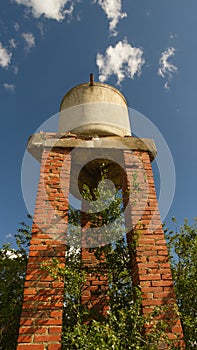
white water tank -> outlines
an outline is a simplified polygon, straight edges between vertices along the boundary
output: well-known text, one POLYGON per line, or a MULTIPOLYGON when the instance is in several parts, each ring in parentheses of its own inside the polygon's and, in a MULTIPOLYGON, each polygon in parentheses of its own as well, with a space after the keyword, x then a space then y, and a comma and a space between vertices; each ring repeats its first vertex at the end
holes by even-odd
POLYGON ((78 85, 66 93, 62 100, 60 107, 59 133, 71 132, 79 135, 102 136, 112 135, 123 136, 131 135, 131 131, 127 104, 126 100, 119 90, 109 85, 98 82, 94 82, 91 76, 90 82, 78 85))

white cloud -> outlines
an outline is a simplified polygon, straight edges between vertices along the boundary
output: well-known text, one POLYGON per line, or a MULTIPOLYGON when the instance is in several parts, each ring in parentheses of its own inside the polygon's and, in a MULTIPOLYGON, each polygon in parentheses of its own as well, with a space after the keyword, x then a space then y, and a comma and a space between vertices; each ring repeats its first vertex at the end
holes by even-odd
POLYGON ((9 53, 5 47, 4 48, 1 42, 0 43, 0 67, 5 68, 7 68, 9 65, 11 61, 12 53, 9 53))
POLYGON ((71 16, 74 8, 73 4, 75 0, 14 0, 17 4, 27 6, 25 7, 29 8, 32 14, 35 18, 38 18, 43 15, 45 17, 49 19, 54 19, 58 21, 60 21, 64 19, 66 15, 71 16), (70 3, 70 7, 66 8, 65 7, 70 3))
POLYGON ((127 16, 127 14, 121 12, 121 6, 122 8, 121 0, 95 0, 95 1, 103 10, 106 14, 107 17, 110 22, 109 23, 109 28, 112 35, 117 35, 116 27, 120 19, 121 19, 127 16))
POLYGON ((6 234, 6 238, 13 238, 14 237, 13 234, 9 233, 10 234, 6 234))
POLYGON ((18 22, 17 21, 14 25, 14 27, 15 31, 19 32, 20 28, 20 26, 18 22))
POLYGON ((3 86, 6 91, 10 92, 14 92, 16 87, 14 86, 16 85, 5 83, 4 82, 3 86))
POLYGON ((9 40, 10 45, 12 48, 16 48, 17 47, 17 43, 16 42, 13 38, 9 40))
POLYGON ((37 27, 39 30, 42 38, 44 38, 45 30, 44 31, 44 26, 42 22, 38 22, 37 25, 37 27))
POLYGON ((166 50, 162 52, 161 57, 159 63, 158 75, 162 77, 167 79, 164 85, 164 88, 168 90, 169 90, 169 84, 173 74, 174 73, 176 72, 178 68, 173 64, 169 62, 170 57, 173 57, 175 54, 175 48, 171 47, 166 50))
POLYGON ((170 37, 170 39, 176 39, 177 38, 177 34, 172 34, 171 32, 170 37))
POLYGON ((13 67, 13 71, 15 75, 17 75, 19 70, 19 69, 17 65, 14 65, 13 67))
POLYGON ((30 49, 34 47, 35 47, 35 38, 33 34, 31 33, 23 33, 21 34, 24 39, 26 43, 26 47, 25 48, 26 52, 30 52, 30 49))
POLYGON ((139 76, 141 73, 141 69, 145 61, 143 57, 143 50, 139 48, 131 46, 127 41, 127 39, 122 40, 117 43, 115 47, 109 46, 106 51, 106 55, 98 54, 96 62, 98 66, 99 70, 99 80, 102 82, 106 81, 111 75, 117 75, 117 83, 119 84, 127 77, 133 79, 136 74, 139 76))

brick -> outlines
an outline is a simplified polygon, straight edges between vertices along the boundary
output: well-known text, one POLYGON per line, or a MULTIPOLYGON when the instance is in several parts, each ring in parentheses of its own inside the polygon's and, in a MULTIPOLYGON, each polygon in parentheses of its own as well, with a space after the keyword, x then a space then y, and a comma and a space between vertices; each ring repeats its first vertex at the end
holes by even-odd
POLYGON ((62 318, 63 314, 63 310, 55 310, 50 312, 50 317, 53 318, 62 318))
POLYGON ((40 328, 36 327, 22 327, 20 328, 20 332, 21 336, 23 334, 35 334, 37 333, 42 334, 46 333, 47 329, 46 327, 44 328, 45 327, 40 328))
POLYGON ((163 281, 153 281, 151 282, 152 286, 157 286, 155 287, 162 286, 162 287, 169 286, 173 286, 173 281, 167 281, 161 280, 163 281))
POLYGON ((19 342, 24 343, 30 342, 31 344, 32 340, 32 335, 20 335, 20 333, 19 331, 18 342, 21 343, 19 342))
POLYGON ((46 342, 61 341, 61 334, 51 334, 49 335, 35 335, 34 338, 34 342, 46 342))
POLYGON ((141 281, 146 281, 144 280, 150 281, 161 280, 161 275, 159 274, 149 274, 145 275, 141 275, 140 278, 141 281))
POLYGON ((62 330, 62 327, 61 326, 58 326, 54 327, 50 327, 49 330, 49 334, 61 334, 62 330))
POLYGON ((52 318, 48 319, 36 319, 35 322, 36 325, 50 326, 52 325, 55 326, 53 325, 57 326, 60 325, 61 327, 62 323, 62 319, 55 319, 52 318))
POLYGON ((151 286, 151 282, 149 281, 141 281, 140 284, 141 288, 146 287, 147 287, 151 286))
POLYGON ((142 306, 156 306, 163 305, 163 301, 159 299, 143 299, 142 302, 142 306))
POLYGON ((49 344, 48 349, 49 350, 61 350, 61 345, 55 344, 49 344))
POLYGON ((160 250, 158 251, 158 255, 168 256, 168 252, 167 249, 165 250, 160 250))
POLYGON ((56 281, 51 283, 52 288, 64 288, 64 282, 58 282, 56 281))
POLYGON ((34 288, 25 288, 24 291, 24 295, 36 295, 36 289, 34 288))
POLYGON ((50 282, 54 281, 54 278, 52 276, 48 276, 44 275, 40 278, 40 281, 46 281, 50 282))
POLYGON ((155 287, 151 286, 149 287, 143 287, 142 290, 144 293, 158 293, 163 291, 163 288, 161 287, 155 287))
POLYGON ((36 345, 30 344, 18 344, 17 349, 18 350, 45 350, 45 346, 44 345, 34 344, 36 345))
POLYGON ((162 292, 154 292, 154 297, 157 298, 174 298, 175 300, 175 293, 172 291, 171 293, 164 291, 162 292))
POLYGON ((35 327, 21 327, 20 330, 20 335, 29 334, 34 334, 34 333, 36 329, 35 327))
POLYGON ((34 322, 32 319, 21 319, 20 324, 22 326, 32 326, 34 322))
POLYGON ((153 293, 149 292, 150 293, 145 292, 147 293, 143 292, 142 294, 142 298, 145 299, 153 299, 153 293))
POLYGON ((142 307, 143 311, 143 313, 144 315, 152 313, 155 307, 156 306, 150 306, 152 305, 148 306, 144 306, 142 307))

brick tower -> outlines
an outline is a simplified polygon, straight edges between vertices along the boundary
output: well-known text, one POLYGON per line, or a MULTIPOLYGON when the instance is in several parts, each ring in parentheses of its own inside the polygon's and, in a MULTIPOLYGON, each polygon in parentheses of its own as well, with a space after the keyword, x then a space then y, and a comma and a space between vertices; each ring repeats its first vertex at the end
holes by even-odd
MULTIPOLYGON (((26 276, 17 350, 61 350, 62 319, 64 296, 64 283, 55 279, 40 266, 54 258, 64 267, 67 241, 69 193, 81 200, 81 204, 83 221, 81 225, 81 253, 82 261, 90 268, 98 263, 94 255, 88 248, 110 243, 101 231, 91 239, 87 213, 89 203, 81 197, 80 190, 87 183, 90 189, 97 187, 100 180, 97 170, 106 159, 108 166, 108 179, 114 184, 115 188, 121 188, 123 195, 125 222, 128 243, 132 241, 137 232, 136 250, 131 259, 131 271, 133 286, 140 286, 142 293, 142 313, 147 316, 157 306, 167 306, 161 317, 169 325, 167 332, 170 338, 183 336, 180 321, 173 308, 176 303, 167 249, 159 213, 151 164, 156 155, 156 149, 153 141, 149 139, 139 139, 131 135, 127 104, 122 94, 116 89, 108 85, 94 82, 92 75, 90 82, 79 85, 72 89, 64 96, 60 108, 59 133, 42 133, 33 135, 28 142, 28 150, 40 163, 40 173, 28 263, 26 276)), ((108 288, 107 277, 100 274, 89 273, 82 294, 82 303, 99 309, 101 313, 105 313, 108 307, 102 297, 102 292, 95 298, 95 290, 108 288)))

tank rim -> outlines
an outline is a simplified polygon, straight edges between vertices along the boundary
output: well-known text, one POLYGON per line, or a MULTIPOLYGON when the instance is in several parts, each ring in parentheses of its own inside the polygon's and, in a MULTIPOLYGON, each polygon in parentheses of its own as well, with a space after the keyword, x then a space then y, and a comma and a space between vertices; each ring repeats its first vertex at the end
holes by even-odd
POLYGON ((107 88, 112 90, 118 94, 120 95, 120 96, 124 101, 126 105, 127 106, 128 106, 127 101, 123 94, 117 89, 111 85, 103 83, 98 82, 94 82, 93 85, 89 85, 91 84, 88 82, 80 84, 79 84, 75 86, 69 90, 67 92, 63 97, 60 104, 60 111, 62 110, 61 108, 63 103, 66 96, 72 92, 72 91, 82 87, 89 86, 90 88, 95 86, 103 88, 107 88))

